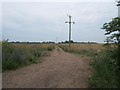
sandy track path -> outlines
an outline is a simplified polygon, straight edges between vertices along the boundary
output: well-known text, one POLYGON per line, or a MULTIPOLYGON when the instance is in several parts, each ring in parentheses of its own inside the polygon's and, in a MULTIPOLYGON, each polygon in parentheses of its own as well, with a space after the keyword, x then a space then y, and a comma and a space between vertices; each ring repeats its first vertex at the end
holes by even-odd
POLYGON ((42 62, 37 64, 32 64, 32 65, 21 68, 14 71, 10 71, 6 72, 3 73, 3 88, 87 88, 88 86, 89 67, 88 61, 84 59, 81 59, 80 57, 73 54, 67 53, 62 50, 61 49, 57 47, 51 54, 49 57, 44 57, 42 62))

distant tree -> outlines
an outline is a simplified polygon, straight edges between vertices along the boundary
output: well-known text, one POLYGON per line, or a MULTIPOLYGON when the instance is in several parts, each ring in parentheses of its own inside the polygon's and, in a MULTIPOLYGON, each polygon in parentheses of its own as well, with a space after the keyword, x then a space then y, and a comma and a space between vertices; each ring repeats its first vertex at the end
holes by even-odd
POLYGON ((69 41, 65 41, 65 43, 69 43, 69 41))
POLYGON ((69 42, 74 43, 74 41, 72 40, 69 42))

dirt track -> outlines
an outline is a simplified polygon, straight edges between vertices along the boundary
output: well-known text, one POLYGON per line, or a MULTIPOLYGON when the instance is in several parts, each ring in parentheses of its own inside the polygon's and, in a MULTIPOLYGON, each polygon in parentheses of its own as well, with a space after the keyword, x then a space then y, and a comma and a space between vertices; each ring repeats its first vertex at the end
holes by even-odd
POLYGON ((81 59, 80 57, 73 54, 67 53, 60 49, 61 48, 56 48, 51 54, 49 57, 44 57, 42 61, 42 63, 34 64, 18 69, 14 71, 11 71, 3 73, 3 88, 87 88, 88 86, 89 67, 88 61, 84 59, 81 59))

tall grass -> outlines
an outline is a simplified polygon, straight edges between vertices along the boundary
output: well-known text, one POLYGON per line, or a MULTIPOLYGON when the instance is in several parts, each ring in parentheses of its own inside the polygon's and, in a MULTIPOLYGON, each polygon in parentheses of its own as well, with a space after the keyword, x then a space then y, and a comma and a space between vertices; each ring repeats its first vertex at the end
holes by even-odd
POLYGON ((2 42, 2 71, 4 71, 18 68, 23 66, 28 65, 32 63, 37 63, 39 59, 39 57, 43 56, 44 52, 48 51, 52 51, 54 49, 54 45, 50 44, 52 45, 44 44, 13 44, 6 41, 2 42))
POLYGON ((61 47, 64 51, 74 53, 76 53, 80 55, 91 56, 91 57, 95 55, 96 55, 98 50, 102 50, 106 49, 102 46, 104 45, 98 44, 72 44, 71 47, 67 47, 69 46, 65 44, 62 44, 58 46, 61 47))

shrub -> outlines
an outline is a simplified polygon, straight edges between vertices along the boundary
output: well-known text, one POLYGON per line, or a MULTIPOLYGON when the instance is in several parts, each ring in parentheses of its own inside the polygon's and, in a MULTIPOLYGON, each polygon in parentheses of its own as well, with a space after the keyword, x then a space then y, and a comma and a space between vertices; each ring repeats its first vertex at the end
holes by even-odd
POLYGON ((119 82, 118 82, 119 80, 118 69, 116 60, 113 58, 112 58, 111 54, 112 56, 114 51, 110 52, 111 51, 104 51, 100 53, 94 57, 92 62, 91 63, 92 70, 92 74, 90 78, 89 77, 89 81, 90 87, 99 88, 115 88, 119 87, 119 82))
POLYGON ((2 52, 2 69, 3 71, 9 69, 11 69, 17 67, 16 61, 12 60, 14 59, 10 60, 12 54, 13 54, 15 47, 11 44, 6 41, 3 41, 2 44, 2 49, 3 47, 2 52), (14 63, 11 63, 12 62, 14 63))
POLYGON ((48 48, 48 51, 50 51, 54 50, 54 46, 48 46, 47 50, 48 48))
POLYGON ((48 47, 48 51, 52 51, 52 47, 48 47))

